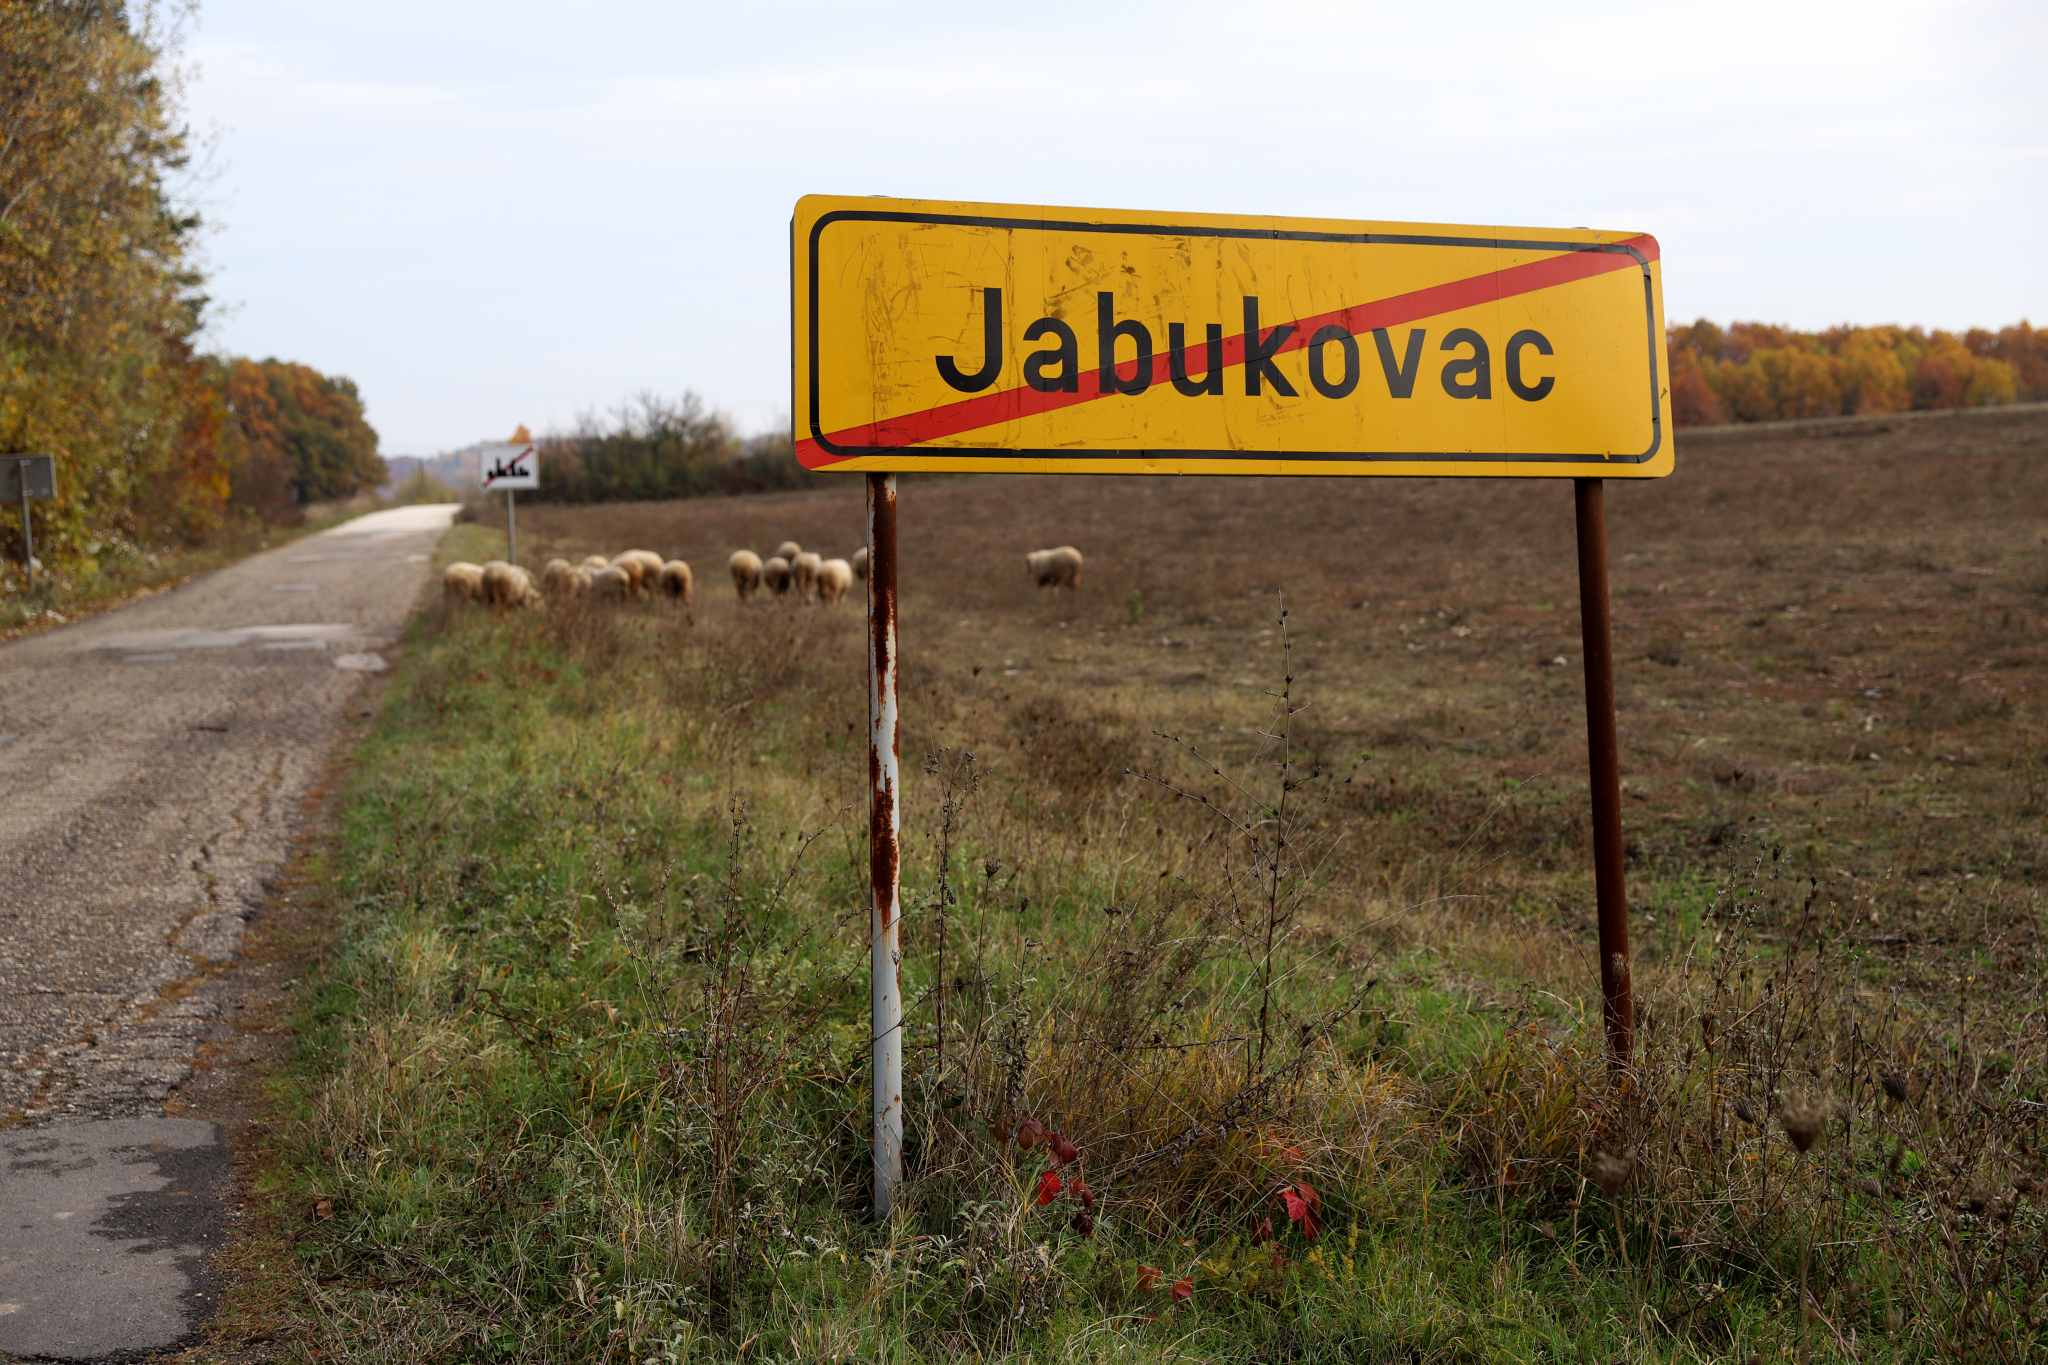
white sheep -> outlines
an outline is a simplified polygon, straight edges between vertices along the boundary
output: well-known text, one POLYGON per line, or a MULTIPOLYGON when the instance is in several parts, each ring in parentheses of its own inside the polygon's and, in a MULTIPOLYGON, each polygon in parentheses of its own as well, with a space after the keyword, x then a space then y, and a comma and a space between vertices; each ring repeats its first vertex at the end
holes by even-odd
POLYGON ((1053 549, 1026 553, 1027 569, 1039 587, 1062 586, 1073 590, 1078 588, 1083 557, 1078 550, 1070 546, 1063 546, 1053 549))
POLYGON ((818 570, 823 561, 816 552, 805 551, 795 556, 790 562, 793 587, 799 596, 809 596, 816 582, 818 570))
POLYGON ((637 584, 632 574, 625 568, 615 565, 609 565, 591 571, 591 587, 594 595, 608 600, 623 601, 638 595, 637 584))
POLYGON ((761 576, 762 582, 779 597, 787 592, 791 583, 791 569, 788 559, 778 555, 771 557, 763 563, 761 576))
POLYGON ((775 556, 793 563, 795 559, 802 551, 802 547, 796 542, 792 540, 786 540, 776 549, 775 556))
POLYGON ((459 600, 470 601, 481 601, 483 594, 483 567, 463 560, 449 564, 444 571, 443 583, 445 596, 459 600))
POLYGON ((585 557, 580 563, 582 567, 593 571, 611 566, 611 560, 602 555, 593 554, 585 557))
POLYGON ((544 565, 540 578, 541 588, 551 596, 574 594, 587 586, 587 574, 563 558, 552 558, 544 565))
POLYGON ((851 563, 851 567, 855 577, 862 581, 866 581, 869 569, 869 549, 864 546, 855 550, 851 563))
POLYGON ((657 580, 658 586, 664 595, 687 604, 691 601, 693 593, 693 575, 690 566, 682 560, 669 560, 662 565, 657 580))
POLYGON ((531 574, 523 568, 500 560, 486 562, 482 570, 483 599, 494 607, 523 607, 539 602, 540 596, 531 574))
POLYGON ((762 582, 763 564, 761 557, 749 550, 737 550, 729 557, 728 566, 738 596, 743 599, 750 597, 762 582))
POLYGON ((821 603, 830 604, 835 602, 850 590, 854 581, 854 567, 845 559, 835 558, 821 562, 816 578, 816 592, 821 603))
POLYGON ((612 566, 625 570, 632 577, 635 596, 644 596, 651 594, 660 575, 663 562, 660 556, 647 551, 634 549, 623 552, 612 560, 612 566))

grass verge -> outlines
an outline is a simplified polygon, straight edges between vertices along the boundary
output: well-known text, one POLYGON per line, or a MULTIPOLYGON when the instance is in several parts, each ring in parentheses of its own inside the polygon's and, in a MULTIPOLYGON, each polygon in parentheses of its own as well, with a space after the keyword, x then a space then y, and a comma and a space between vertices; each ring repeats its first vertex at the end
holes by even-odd
POLYGON ((1674 852, 1634 873, 1662 917, 1635 964, 1644 1017, 1640 1060, 1616 1086, 1602 1059, 1575 899, 1584 829, 1556 784, 1482 782, 1448 755, 1384 777, 1301 711, 1287 619, 1271 608, 1270 680, 1212 740, 1143 689, 1089 700, 1018 670, 935 668, 906 677, 908 1179, 895 1220, 867 1219, 864 754, 858 614, 714 597, 694 610, 568 604, 502 618, 437 604, 420 617, 341 812, 324 878, 342 925, 335 957, 306 987, 267 1199, 293 1215, 287 1332, 310 1356, 350 1360, 1496 1359, 2025 1358, 2041 1348, 2043 1039, 2037 1015, 1961 989, 1916 993, 1897 979, 1980 957, 1983 942, 1954 931, 1908 969, 1863 955, 1811 862, 1766 833, 1717 865, 1674 852))

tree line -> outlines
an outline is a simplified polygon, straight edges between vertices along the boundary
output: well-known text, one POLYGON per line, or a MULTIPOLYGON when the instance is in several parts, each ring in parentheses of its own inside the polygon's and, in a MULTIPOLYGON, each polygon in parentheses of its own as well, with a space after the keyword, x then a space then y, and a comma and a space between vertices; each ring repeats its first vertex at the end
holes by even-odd
POLYGON ((605 417, 586 413, 571 431, 541 438, 540 489, 525 496, 534 500, 567 503, 655 500, 730 495, 810 487, 818 478, 796 460, 791 440, 785 432, 741 438, 728 417, 708 408, 697 394, 687 392, 678 400, 643 393, 605 417))
POLYGON ((1674 421, 1691 426, 2048 401, 2048 330, 2035 330, 2026 321, 1999 330, 1973 329, 1961 334, 1895 326, 1833 328, 1815 333, 1744 321, 1724 327, 1704 319, 1668 329, 1674 421))
MULTIPOLYGON (((354 384, 298 364, 203 355, 197 343, 209 301, 196 246, 202 219, 186 200, 200 173, 191 132, 180 120, 176 24, 154 5, 105 0, 0 0, 0 452, 49 452, 57 457, 58 499, 37 510, 37 556, 58 566, 206 542, 249 520, 291 520, 306 503, 347 496, 380 483, 385 469, 354 384)), ((19 520, 0 518, 0 554, 18 565, 21 551, 19 520)))

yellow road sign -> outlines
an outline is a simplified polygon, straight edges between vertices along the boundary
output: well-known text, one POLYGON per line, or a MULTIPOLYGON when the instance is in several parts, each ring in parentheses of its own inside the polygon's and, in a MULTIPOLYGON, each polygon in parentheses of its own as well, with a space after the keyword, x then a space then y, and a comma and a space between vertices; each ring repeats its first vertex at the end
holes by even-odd
POLYGON ((1180 214, 805 196, 793 217, 794 393, 799 458, 810 468, 848 470, 1659 477, 1673 468, 1658 246, 1648 234, 1180 214))

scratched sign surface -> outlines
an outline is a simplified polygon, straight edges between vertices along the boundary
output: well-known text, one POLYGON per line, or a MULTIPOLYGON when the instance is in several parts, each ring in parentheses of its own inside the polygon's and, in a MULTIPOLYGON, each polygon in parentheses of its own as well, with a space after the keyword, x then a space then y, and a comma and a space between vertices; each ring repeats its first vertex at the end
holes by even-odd
POLYGON ((1658 243, 1636 233, 1218 216, 812 196, 799 201, 793 222, 794 406, 799 457, 809 468, 849 470, 1661 477, 1673 468, 1658 243))

